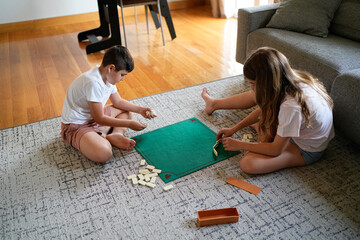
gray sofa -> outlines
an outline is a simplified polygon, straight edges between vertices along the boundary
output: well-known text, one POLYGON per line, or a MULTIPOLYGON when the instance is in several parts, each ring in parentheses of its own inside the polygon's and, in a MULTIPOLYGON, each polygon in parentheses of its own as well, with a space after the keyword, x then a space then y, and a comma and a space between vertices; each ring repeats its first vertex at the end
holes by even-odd
MULTIPOLYGON (((352 34, 356 34, 351 39, 338 35, 331 31, 332 27, 335 23, 332 20, 329 32, 326 37, 313 36, 309 34, 270 27, 268 23, 276 12, 280 5, 279 3, 269 5, 252 7, 238 10, 238 25, 236 59, 239 63, 243 63, 252 51, 264 46, 272 47, 280 51, 288 57, 293 68, 307 71, 320 79, 324 84, 334 101, 334 122, 336 133, 345 136, 360 146, 360 39, 360 32, 353 31, 352 34)), ((360 11, 357 11, 355 17, 360 19, 360 11)), ((334 14, 334 20, 338 11, 338 9, 334 14)))

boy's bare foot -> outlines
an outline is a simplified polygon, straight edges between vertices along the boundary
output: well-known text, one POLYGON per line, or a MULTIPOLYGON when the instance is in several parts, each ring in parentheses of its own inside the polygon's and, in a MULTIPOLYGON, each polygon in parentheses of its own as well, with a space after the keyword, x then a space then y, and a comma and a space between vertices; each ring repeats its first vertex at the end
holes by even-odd
POLYGON ((121 149, 126 150, 130 150, 134 148, 136 142, 135 141, 124 136, 120 133, 112 133, 108 135, 107 134, 106 138, 111 144, 121 149))
POLYGON ((204 87, 202 92, 201 95, 201 96, 204 100, 206 105, 205 108, 205 112, 210 115, 216 110, 214 107, 214 99, 210 96, 208 91, 206 87, 204 87))

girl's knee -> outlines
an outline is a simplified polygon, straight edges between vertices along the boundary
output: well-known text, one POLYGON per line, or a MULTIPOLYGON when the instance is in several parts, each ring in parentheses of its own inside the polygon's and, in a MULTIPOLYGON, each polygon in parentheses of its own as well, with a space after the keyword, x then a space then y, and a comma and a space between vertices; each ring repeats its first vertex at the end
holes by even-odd
POLYGON ((243 172, 250 174, 254 174, 258 172, 258 167, 255 161, 249 156, 245 155, 240 161, 240 167, 243 172))

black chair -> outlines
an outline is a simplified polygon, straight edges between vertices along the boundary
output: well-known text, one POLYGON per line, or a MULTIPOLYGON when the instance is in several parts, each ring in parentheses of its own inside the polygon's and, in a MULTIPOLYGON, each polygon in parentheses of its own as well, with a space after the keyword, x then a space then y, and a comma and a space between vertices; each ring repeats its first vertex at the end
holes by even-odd
POLYGON ((86 46, 86 53, 88 54, 103 50, 111 47, 117 45, 121 45, 121 39, 119 22, 117 4, 117 0, 98 0, 98 6, 100 22, 100 27, 82 32, 78 33, 78 42, 88 40, 92 43, 86 46), (100 40, 96 37, 98 36, 105 38, 111 35, 110 38, 100 40))

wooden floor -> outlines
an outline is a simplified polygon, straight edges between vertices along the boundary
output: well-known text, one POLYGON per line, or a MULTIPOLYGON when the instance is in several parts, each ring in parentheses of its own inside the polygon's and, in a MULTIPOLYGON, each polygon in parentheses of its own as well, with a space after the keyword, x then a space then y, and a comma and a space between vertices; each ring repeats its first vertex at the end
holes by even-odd
MULTIPOLYGON (((117 87, 121 96, 128 100, 170 90, 186 87, 227 77, 242 74, 242 65, 235 61, 235 54, 237 23, 236 19, 224 19, 212 18, 209 6, 191 8, 171 11, 177 36, 173 41, 166 27, 165 34, 166 46, 162 45, 161 33, 160 29, 156 30, 152 22, 150 26, 150 34, 147 35, 145 17, 139 14, 137 26, 131 16, 126 17, 127 43, 135 61, 135 70, 127 76, 124 82, 119 83, 117 87)), ((82 31, 98 27, 99 21, 92 21, 40 28, 36 30, 6 33, 0 33, 0 82, 1 86, 0 129, 28 123, 54 117, 61 115, 62 107, 66 91, 71 82, 80 74, 101 62, 104 52, 86 55, 85 49, 86 43, 77 43, 77 34, 82 31)))

